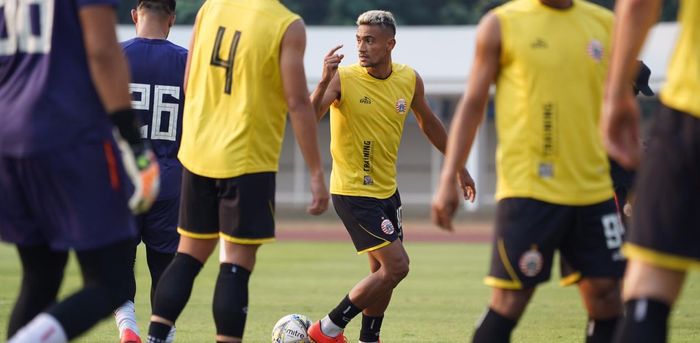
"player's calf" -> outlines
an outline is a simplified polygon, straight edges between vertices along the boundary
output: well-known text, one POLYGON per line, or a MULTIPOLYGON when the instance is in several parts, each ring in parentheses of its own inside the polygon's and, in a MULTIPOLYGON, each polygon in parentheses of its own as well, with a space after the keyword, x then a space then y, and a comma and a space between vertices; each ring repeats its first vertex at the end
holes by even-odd
POLYGON ((165 342, 170 331, 177 318, 184 308, 191 294, 194 281, 203 266, 202 262, 187 254, 179 253, 173 259, 173 261, 163 274, 159 282, 159 286, 153 299, 153 313, 149 327, 148 342, 157 343, 161 343, 165 342))
POLYGON ((214 317, 218 336, 242 338, 247 317, 248 303, 248 283, 251 272, 241 266, 229 263, 221 263, 214 294, 213 307, 214 317))
POLYGON ((53 252, 46 246, 38 247, 18 247, 23 270, 23 276, 20 291, 9 321, 8 330, 8 339, 14 335, 19 329, 28 323, 43 310, 55 301, 64 273, 64 269, 68 255, 64 252, 53 252))

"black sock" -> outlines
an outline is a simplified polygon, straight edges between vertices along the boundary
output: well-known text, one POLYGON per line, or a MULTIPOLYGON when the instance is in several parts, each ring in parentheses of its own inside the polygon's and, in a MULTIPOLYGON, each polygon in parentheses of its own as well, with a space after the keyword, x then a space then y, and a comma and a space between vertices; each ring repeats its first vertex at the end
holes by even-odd
POLYGON ((474 334, 472 342, 475 343, 505 343, 510 342, 510 336, 517 323, 517 321, 505 317, 497 313, 490 308, 484 316, 480 323, 478 325, 474 334))
POLYGON ((616 331, 614 342, 618 342, 622 343, 629 342, 644 342, 649 343, 666 342, 667 338, 667 323, 670 311, 670 306, 660 301, 651 299, 633 299, 625 302, 625 316, 616 331))
POLYGON ((375 342, 379 339, 381 327, 384 316, 380 316, 376 317, 367 316, 363 314, 362 323, 359 340, 363 342, 375 342))
POLYGON ((606 343, 611 342, 618 322, 620 318, 616 316, 616 318, 602 320, 598 320, 590 318, 588 322, 585 343, 606 343))
POLYGON ((220 271, 217 279, 213 301, 213 312, 218 335, 228 336, 242 338, 247 317, 248 303, 248 283, 251 272, 241 266, 229 263, 220 263, 220 271))
POLYGON ((149 326, 149 330, 148 337, 146 343, 165 343, 168 334, 172 326, 163 323, 157 322, 151 322, 149 326))
POLYGON ((344 299, 339 303, 339 305, 328 314, 329 317, 334 324, 344 329, 348 323, 357 315, 363 310, 352 304, 349 298, 349 295, 346 295, 344 299))
POLYGON ((147 251, 147 263, 149 268, 149 272, 151 277, 151 290, 150 294, 151 304, 152 311, 153 309, 153 300, 156 288, 159 280, 165 270, 173 259, 175 255, 174 253, 165 253, 159 252, 149 247, 146 247, 147 251))
MULTIPOLYGON (((178 253, 173 259, 171 263, 161 277, 159 285, 153 298, 153 314, 174 323, 184 308, 191 294, 194 281, 199 272, 204 264, 188 254, 178 253)), ((155 339, 165 339, 167 336, 167 330, 164 335, 152 336, 150 326, 149 328, 149 340, 151 336, 155 339)), ((155 324, 152 320, 151 327, 155 324)), ((155 330, 153 333, 158 334, 155 330)))

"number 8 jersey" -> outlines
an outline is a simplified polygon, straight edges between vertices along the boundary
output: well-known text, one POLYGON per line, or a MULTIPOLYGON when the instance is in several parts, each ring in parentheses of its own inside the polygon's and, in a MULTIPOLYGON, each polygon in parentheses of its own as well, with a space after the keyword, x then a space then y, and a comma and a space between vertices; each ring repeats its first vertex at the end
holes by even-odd
POLYGON ((182 87, 187 56, 187 50, 164 39, 135 38, 122 43, 122 46, 129 63, 132 80, 130 87, 133 108, 139 115, 140 120, 144 125, 141 129, 142 137, 150 140, 154 152, 158 159, 161 173, 161 190, 158 197, 159 201, 179 197, 181 174, 181 166, 177 156, 181 135, 184 96, 182 87))
POLYGON ((301 18, 275 0, 241 1, 219 0, 209 0, 204 3, 198 14, 186 94, 182 141, 178 156, 184 167, 196 174, 212 178, 228 178, 252 173, 277 171, 282 139, 286 122, 287 105, 284 97, 280 69, 280 44, 289 24, 301 18))
POLYGON ((104 4, 117 7, 117 0, 0 0, 0 155, 18 157, 47 153, 86 143, 98 143, 111 136, 111 125, 96 92, 89 73, 78 12, 81 7, 104 4))

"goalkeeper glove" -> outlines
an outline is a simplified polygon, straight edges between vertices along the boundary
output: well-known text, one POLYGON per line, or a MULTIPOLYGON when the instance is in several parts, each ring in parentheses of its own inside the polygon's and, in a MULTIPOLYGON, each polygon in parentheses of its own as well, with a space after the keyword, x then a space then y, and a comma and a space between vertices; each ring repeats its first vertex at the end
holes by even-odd
POLYGON ((134 193, 129 197, 128 205, 134 214, 146 212, 150 207, 157 197, 160 184, 158 163, 148 141, 141 138, 139 128, 139 124, 134 113, 130 108, 112 113, 110 117, 115 126, 113 130, 113 134, 121 153, 121 156, 124 168, 134 187, 134 193))

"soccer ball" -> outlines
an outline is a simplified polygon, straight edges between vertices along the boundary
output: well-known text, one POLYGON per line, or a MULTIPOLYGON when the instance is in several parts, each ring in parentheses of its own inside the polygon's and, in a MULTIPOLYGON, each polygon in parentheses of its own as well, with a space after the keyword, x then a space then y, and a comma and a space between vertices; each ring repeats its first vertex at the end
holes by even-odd
POLYGON ((271 343, 312 343, 307 334, 307 330, 312 324, 311 320, 306 316, 299 314, 290 314, 281 318, 274 326, 272 332, 272 336, 271 343))

